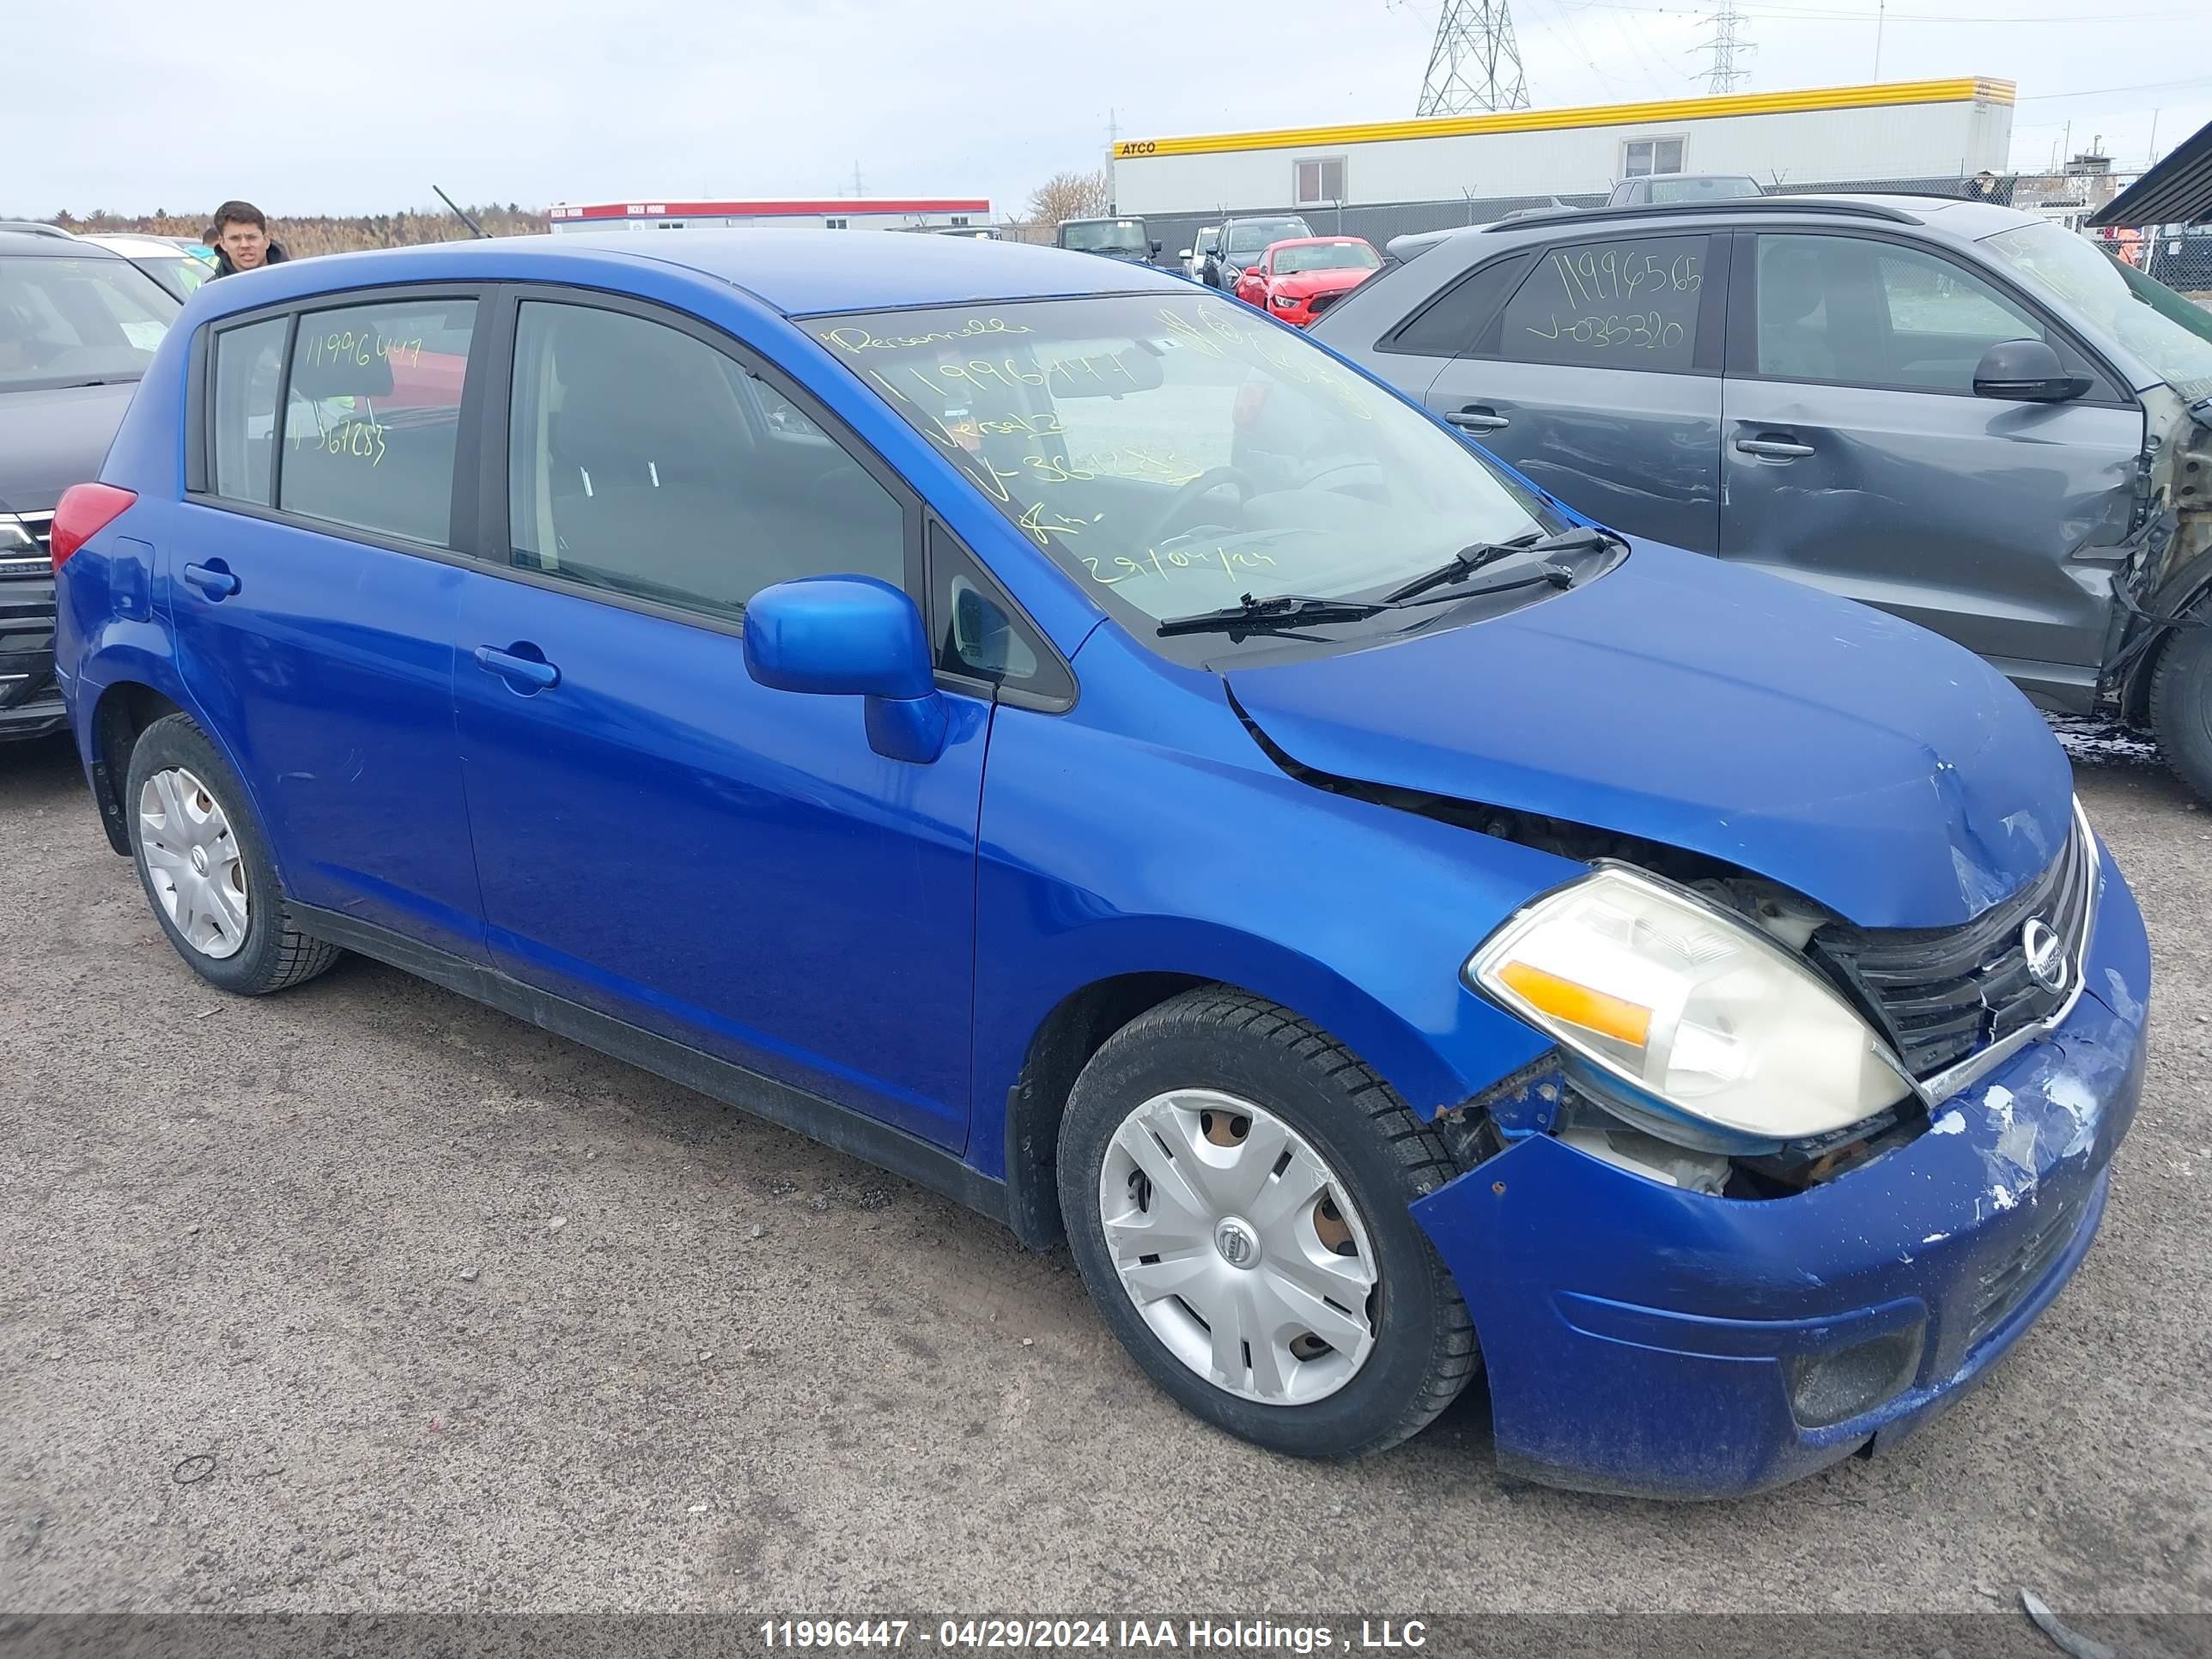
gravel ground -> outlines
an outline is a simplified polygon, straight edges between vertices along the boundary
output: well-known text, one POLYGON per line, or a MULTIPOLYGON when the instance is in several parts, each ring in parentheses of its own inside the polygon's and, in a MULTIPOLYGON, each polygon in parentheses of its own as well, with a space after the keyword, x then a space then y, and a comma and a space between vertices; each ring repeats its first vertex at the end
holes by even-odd
POLYGON ((0 1605, 14 1609, 1137 1608, 1991 1610, 2027 1583, 2065 1614, 2212 1611, 2212 1407, 2204 1243, 2212 1218, 2212 820, 2155 769, 2082 769, 2082 793, 2142 896, 2158 957, 2149 1091, 2119 1164, 2105 1233, 2075 1283, 1984 1387, 1896 1450, 1753 1501, 1688 1508, 1584 1497, 1500 1482, 1479 1389, 1410 1446, 1346 1468, 1274 1459, 1199 1425, 1147 1385, 1103 1333, 1063 1255, 1034 1255, 947 1201, 507 1018, 359 959, 299 992, 249 1003, 208 989, 179 963, 149 916, 128 865, 108 852, 65 747, 0 750, 0 1605))

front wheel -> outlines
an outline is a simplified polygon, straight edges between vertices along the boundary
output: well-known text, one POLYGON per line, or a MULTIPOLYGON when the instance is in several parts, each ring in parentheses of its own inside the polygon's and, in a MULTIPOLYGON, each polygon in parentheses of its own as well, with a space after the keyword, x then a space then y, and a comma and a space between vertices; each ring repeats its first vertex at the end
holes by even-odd
POLYGON ((1112 1036, 1085 1068, 1072 1093, 1059 1147, 1058 1183, 1073 1255, 1089 1291, 1120 1340, 1155 1382, 1196 1414, 1258 1444, 1297 1455, 1341 1456, 1382 1449, 1418 1432, 1459 1395, 1478 1364, 1474 1330, 1462 1297, 1407 1206, 1456 1174, 1439 1145, 1380 1079, 1343 1047, 1284 1008, 1218 987, 1185 993, 1112 1036))
MULTIPOLYGON (((2212 802, 2212 625, 2178 628, 2164 647, 2150 687, 2149 710, 2152 724, 2168 767, 2202 799, 2212 802)), ((2212 624, 2212 606, 2199 605, 2192 619, 2212 624)))

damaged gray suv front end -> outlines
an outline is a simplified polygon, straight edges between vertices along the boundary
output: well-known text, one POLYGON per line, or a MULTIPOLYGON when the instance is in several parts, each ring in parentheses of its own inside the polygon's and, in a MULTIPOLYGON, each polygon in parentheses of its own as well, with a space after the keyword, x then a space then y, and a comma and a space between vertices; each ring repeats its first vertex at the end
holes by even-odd
POLYGON ((1577 511, 1612 528, 1766 571, 1893 612, 1974 650, 2050 713, 2154 730, 2170 764, 2203 795, 2212 790, 2212 312, 2114 259, 2095 243, 2033 214, 1977 201, 1873 195, 1794 197, 1540 214, 1392 246, 1401 259, 1316 322, 1314 337, 1392 383, 1577 511))
POLYGON ((1981 246, 2091 339, 2131 381, 2144 416, 2144 440, 2136 470, 2126 561, 2113 574, 2110 645, 2095 686, 2096 709, 2156 732, 2170 765, 2202 795, 2212 797, 2212 313, 2056 225, 2039 222, 1986 237, 1981 246))

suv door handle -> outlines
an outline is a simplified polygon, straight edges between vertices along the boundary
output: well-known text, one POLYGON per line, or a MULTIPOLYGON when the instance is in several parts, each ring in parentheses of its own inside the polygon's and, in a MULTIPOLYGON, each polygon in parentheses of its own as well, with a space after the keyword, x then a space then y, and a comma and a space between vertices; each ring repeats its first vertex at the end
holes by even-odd
POLYGON ((1498 415, 1493 410, 1486 406, 1471 406, 1456 410, 1446 412, 1444 418, 1448 422, 1466 431, 1486 432, 1504 429, 1510 425, 1510 418, 1498 415))
POLYGON ((519 690, 532 691, 552 689, 559 684, 561 678, 559 668, 547 662, 517 654, 512 651, 480 645, 473 653, 476 662, 488 672, 498 676, 519 690))
POLYGON ((200 590, 213 601, 237 594, 240 590, 241 581, 218 559, 204 562, 188 562, 183 566, 180 574, 185 581, 200 590))
POLYGON ((1740 453, 1764 459, 1787 460, 1812 455, 1815 453, 1814 446, 1772 438, 1756 439, 1739 438, 1735 446, 1740 453))

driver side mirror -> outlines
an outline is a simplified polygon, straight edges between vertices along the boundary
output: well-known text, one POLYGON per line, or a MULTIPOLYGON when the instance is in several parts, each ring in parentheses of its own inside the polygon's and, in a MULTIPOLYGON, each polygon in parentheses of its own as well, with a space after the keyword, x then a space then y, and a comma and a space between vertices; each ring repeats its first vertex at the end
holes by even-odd
POLYGON ((1989 348, 1976 368, 1972 381, 1975 395, 1997 399, 2047 403, 2064 402, 2084 395, 2094 385, 2090 376, 2069 374, 2054 349, 2043 340, 2029 338, 2000 341, 1989 348))
POLYGON ((866 733, 872 748, 887 758, 917 763, 931 763, 942 753, 950 721, 944 698, 935 687, 933 660, 918 609, 903 592, 881 580, 854 574, 799 579, 771 586, 754 596, 745 605, 743 625, 744 655, 749 675, 763 687, 800 694, 863 696, 866 733))
POLYGON ((1193 250, 1187 247, 1179 251, 1178 258, 1184 261, 1189 261, 1193 257, 1193 250))

